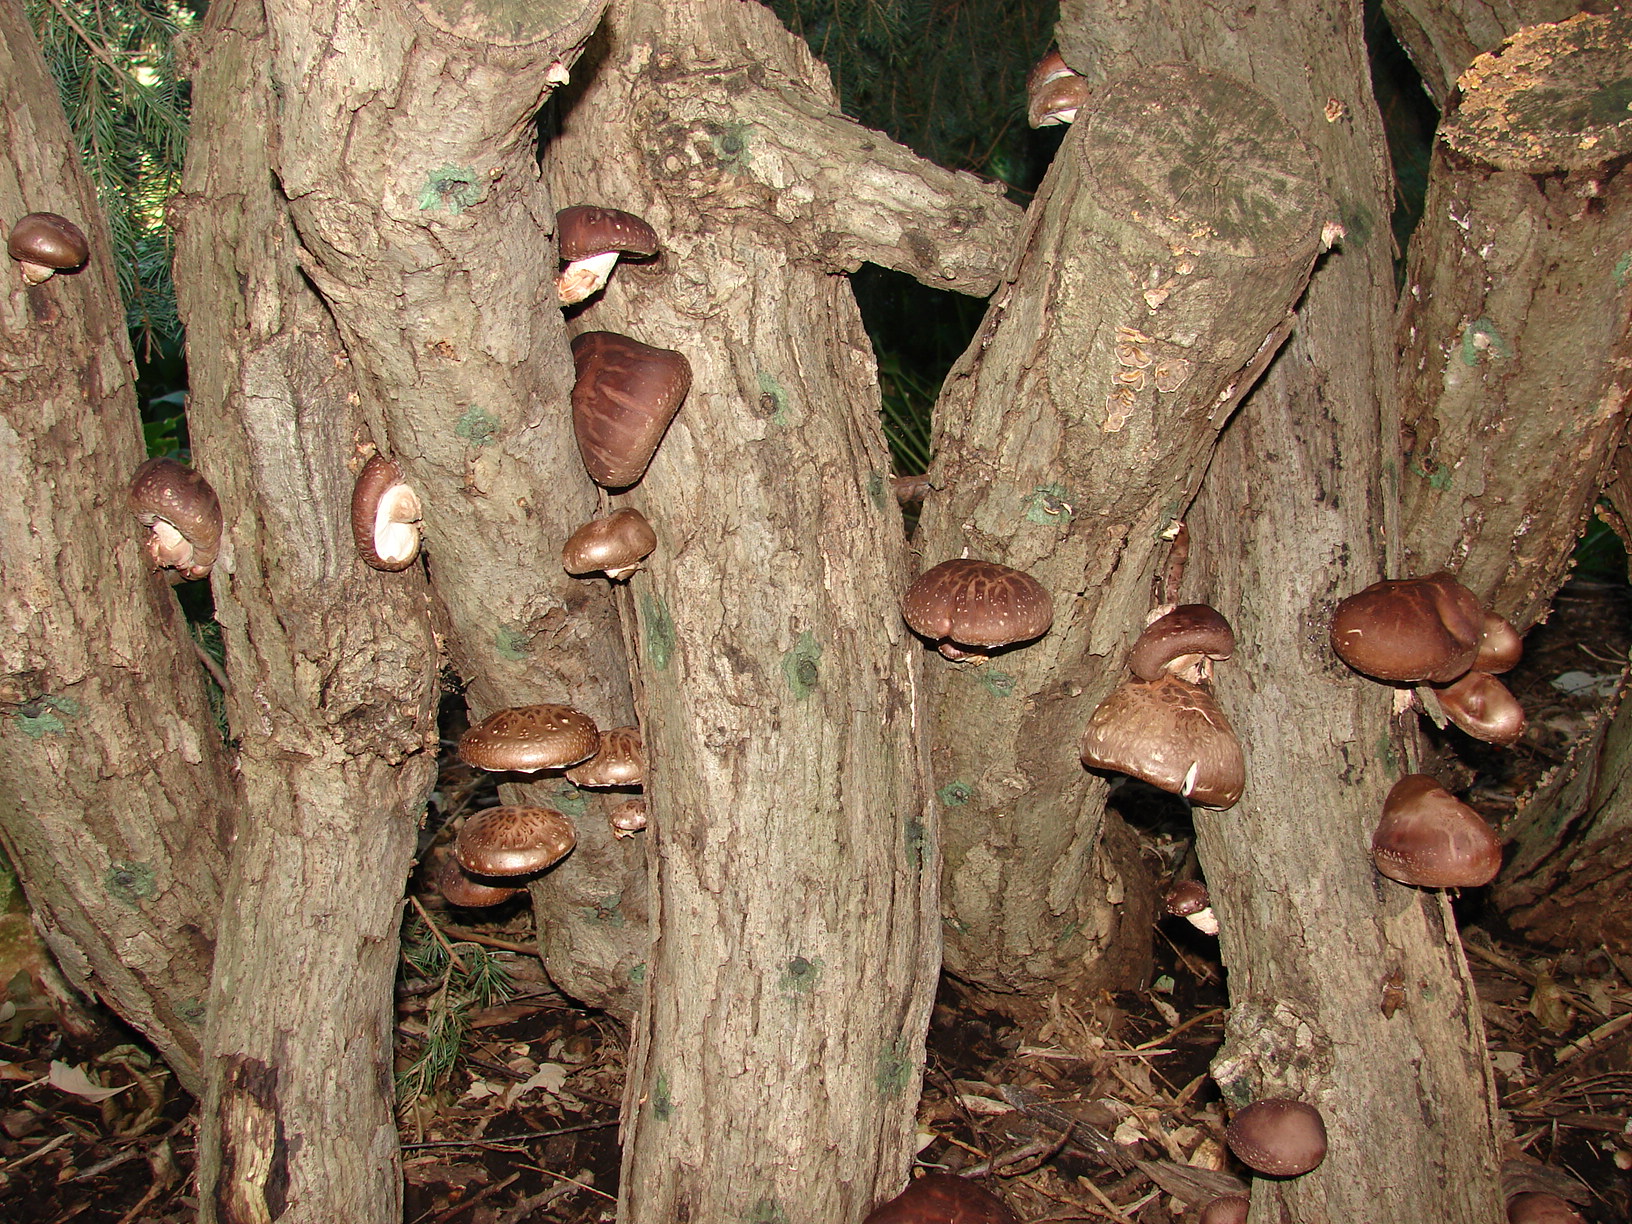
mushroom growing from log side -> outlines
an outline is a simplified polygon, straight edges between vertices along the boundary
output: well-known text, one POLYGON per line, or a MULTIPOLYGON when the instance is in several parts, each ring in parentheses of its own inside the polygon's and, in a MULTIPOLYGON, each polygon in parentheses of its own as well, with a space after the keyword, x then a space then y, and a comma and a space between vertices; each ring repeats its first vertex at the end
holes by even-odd
POLYGON ((1053 601, 1045 588, 1028 574, 998 563, 965 557, 940 563, 924 573, 908 588, 901 607, 906 624, 916 633, 934 643, 942 655, 953 660, 983 661, 988 651, 1033 640, 1047 632, 1053 623, 1053 601))
POLYGON ((1226 661, 1232 656, 1235 646, 1233 631, 1224 616, 1207 604, 1185 604, 1176 606, 1150 622, 1135 641, 1128 660, 1129 669, 1138 679, 1150 681, 1170 672, 1198 684, 1209 673, 1209 661, 1226 661))
POLYGON ((1412 683, 1449 683, 1472 668, 1484 630, 1484 613, 1473 593, 1445 572, 1418 578, 1380 581, 1338 603, 1329 632, 1334 651, 1353 669, 1377 680, 1412 683))
POLYGON ((475 908, 497 905, 525 891, 515 886, 490 884, 476 879, 463 868, 454 854, 450 853, 443 861, 435 879, 436 887, 445 900, 452 905, 475 908))
POLYGON ((19 263, 23 281, 30 286, 40 284, 59 271, 71 271, 84 266, 89 256, 89 244, 80 228, 67 218, 53 212, 35 212, 23 216, 12 226, 7 243, 8 255, 19 263))
POLYGON ((202 474, 170 458, 149 459, 137 468, 128 487, 131 510, 148 530, 144 548, 154 569, 175 569, 183 579, 194 580, 207 576, 218 556, 223 528, 223 517, 217 495, 202 474))
POLYGON ((534 874, 548 868, 567 856, 576 844, 576 833, 571 823, 562 813, 550 808, 513 805, 504 805, 479 811, 467 818, 454 843, 454 851, 459 866, 475 876, 504 877, 534 874))
POLYGON ((1073 123, 1078 109, 1088 101, 1089 88, 1087 80, 1068 67, 1058 49, 1053 49, 1036 64, 1027 77, 1028 124, 1033 128, 1073 123))
POLYGON ((943 1173, 930 1173, 912 1182, 897 1196, 874 1208, 864 1220, 864 1224, 1019 1224, 1018 1217, 1000 1198, 965 1178, 943 1173))
POLYGON ((394 573, 408 568, 418 556, 421 544, 421 504, 412 486, 404 482, 400 466, 391 459, 377 453, 367 461, 356 479, 351 507, 351 519, 355 545, 362 560, 371 568, 394 573))
POLYGON ((559 255, 566 265, 556 280, 558 299, 562 305, 572 305, 583 301, 604 287, 620 257, 646 258, 657 253, 659 246, 657 233, 640 217, 622 210, 576 205, 558 211, 556 220, 559 255))
POLYGON ((1307 1173, 1319 1165, 1327 1152, 1327 1136, 1323 1118, 1315 1107, 1301 1101, 1283 1098, 1266 1098, 1252 1103, 1237 1112, 1226 1130, 1226 1140, 1232 1152, 1245 1164, 1257 1172, 1272 1176, 1289 1177, 1307 1173))
POLYGON ((623 507, 602 518, 593 519, 583 524, 572 533, 562 550, 562 565, 567 572, 576 576, 604 573, 607 578, 620 582, 641 569, 641 563, 657 546, 657 537, 646 517, 637 509, 623 507))
POLYGON ((632 797, 608 812, 608 821, 615 838, 620 839, 631 837, 648 827, 647 802, 641 797, 632 797))
POLYGON ((690 363, 678 352, 650 346, 617 333, 594 331, 578 335, 571 343, 577 378, 571 396, 574 431, 585 467, 592 479, 605 488, 624 488, 637 482, 645 471, 691 385, 690 363))
POLYGON ((1250 1207, 1250 1199, 1244 1195, 1225 1195, 1210 1201, 1202 1208, 1198 1218, 1198 1224, 1246 1224, 1250 1207))
POLYGON ((1238 801, 1245 785, 1245 765, 1240 745, 1222 709, 1206 689, 1170 674, 1153 681, 1127 680, 1112 691, 1091 716, 1081 743, 1081 760, 1087 767, 1132 775, 1207 808, 1228 808, 1238 801))
POLYGON ((598 748, 593 756, 566 771, 566 778, 580 788, 638 787, 643 783, 645 762, 639 727, 630 725, 611 728, 600 732, 598 748))
POLYGON ((1551 1193, 1531 1191, 1516 1194, 1509 1198, 1506 1205, 1506 1214, 1509 1224, 1584 1224, 1583 1218, 1562 1198, 1551 1193))
POLYGON ((1525 713, 1520 702, 1501 681, 1486 672, 1473 669, 1446 687, 1435 686, 1433 690, 1442 711, 1450 721, 1474 738, 1501 746, 1512 745, 1522 738, 1526 727, 1525 713))
POLYGON ((1490 674, 1502 674, 1514 668, 1523 656, 1523 637, 1510 622, 1496 613, 1487 610, 1484 614, 1483 629, 1473 669, 1490 674))
POLYGON ((594 721, 571 706, 545 703, 498 710, 464 732, 458 744, 458 757, 475 768, 498 772, 536 772, 548 769, 564 769, 590 757, 599 747, 599 736, 594 721))
POLYGON ((1406 775, 1392 787, 1385 801, 1382 816, 1372 839, 1372 857, 1378 872, 1402 883, 1427 888, 1478 887, 1490 882, 1501 867, 1502 852, 1500 839, 1479 814, 1455 798, 1428 774, 1406 775))
POLYGON ((1183 918, 1198 930, 1208 935, 1217 936, 1220 929, 1217 917, 1211 906, 1209 893, 1204 883, 1195 879, 1174 882, 1164 895, 1164 908, 1168 914, 1183 918))

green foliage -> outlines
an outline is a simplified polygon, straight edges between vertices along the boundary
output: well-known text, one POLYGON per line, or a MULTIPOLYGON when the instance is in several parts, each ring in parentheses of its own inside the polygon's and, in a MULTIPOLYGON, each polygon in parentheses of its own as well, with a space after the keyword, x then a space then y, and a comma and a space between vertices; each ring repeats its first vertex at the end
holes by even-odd
POLYGON ((163 218, 166 201, 179 188, 187 128, 187 87, 172 57, 177 36, 195 24, 194 11, 175 0, 27 0, 27 9, 111 231, 116 255, 116 271, 130 326, 140 348, 151 352, 160 342, 174 342, 180 332, 170 274, 171 240, 163 218))
POLYGON ((512 996, 512 982, 492 952, 471 942, 449 943, 422 920, 416 920, 404 931, 401 958, 406 975, 436 984, 425 1005, 425 1029, 417 1058, 397 1076, 399 1109, 439 1087, 457 1063, 471 1011, 504 1002, 512 996))

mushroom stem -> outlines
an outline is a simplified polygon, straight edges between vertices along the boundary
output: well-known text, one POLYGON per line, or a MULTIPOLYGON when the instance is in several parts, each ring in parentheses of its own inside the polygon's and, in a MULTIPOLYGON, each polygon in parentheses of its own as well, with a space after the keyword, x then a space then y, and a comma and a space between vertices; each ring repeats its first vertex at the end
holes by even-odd
POLYGON ((562 305, 572 305, 582 302, 605 286, 620 256, 617 250, 597 254, 568 264, 559 275, 556 282, 558 298, 562 305))

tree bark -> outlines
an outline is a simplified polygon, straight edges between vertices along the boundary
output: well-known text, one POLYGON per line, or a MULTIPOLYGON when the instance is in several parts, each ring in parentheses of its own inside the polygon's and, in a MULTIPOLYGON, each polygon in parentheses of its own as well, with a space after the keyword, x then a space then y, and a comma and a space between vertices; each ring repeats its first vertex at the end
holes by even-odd
MULTIPOLYGON (((635 210, 659 230, 665 252, 655 273, 626 269, 574 321, 578 329, 614 329, 688 356, 694 385, 642 482, 611 501, 639 507, 656 527, 660 546, 623 599, 649 756, 655 941, 627 1090, 621 1219, 637 1224, 682 1220, 853 1221, 900 1187, 910 1156, 924 1033, 938 959, 934 903, 939 862, 915 702, 919 656, 896 610, 906 573, 902 524, 890 491, 872 356, 847 286, 831 272, 853 263, 855 238, 824 240, 819 228, 852 225, 840 196, 873 191, 865 162, 802 184, 784 177, 787 165, 829 166, 883 140, 839 119, 820 69, 764 8, 721 0, 685 3, 615 2, 570 91, 545 161, 558 199, 635 210)), ((890 207, 860 210, 881 231, 911 229, 913 184, 928 199, 946 183, 974 210, 1003 214, 989 190, 889 152, 895 166, 918 166, 884 193, 890 207)), ((930 275, 964 257, 883 240, 866 257, 907 259, 930 275)))
MULTIPOLYGON (((370 435, 396 458, 422 498, 432 589, 446 626, 448 652, 476 719, 496 708, 549 700, 573 704, 605 727, 634 721, 615 615, 605 582, 574 579, 561 569, 560 546, 597 505, 574 449, 565 414, 573 373, 554 289, 553 205, 535 164, 534 123, 552 65, 568 67, 602 11, 600 0, 558 0, 520 10, 498 1, 420 0, 412 14, 344 0, 281 0, 269 7, 275 75, 284 109, 275 163, 302 245, 300 262, 334 313, 358 376, 370 435)), ((646 935, 640 838, 612 845, 603 797, 584 797, 557 780, 505 791, 506 798, 535 798, 580 812, 581 849, 533 888, 547 966, 563 990, 628 1015, 637 1003, 646 935)))
POLYGON ((1232 620, 1239 640, 1234 661, 1217 669, 1219 694, 1243 744, 1250 772, 1245 797, 1229 814, 1195 814, 1202 862, 1219 917, 1232 1003, 1227 1042, 1213 1073, 1229 1101, 1295 1095, 1321 1108, 1333 1140, 1324 1164, 1305 1177, 1255 1182, 1251 1219, 1303 1224, 1336 1219, 1426 1219, 1486 1224, 1500 1215, 1493 1092, 1476 1002, 1446 899, 1378 878, 1366 848, 1384 794, 1400 767, 1387 688, 1364 681, 1338 663, 1326 644, 1334 602, 1382 575, 1386 562, 1378 542, 1395 538, 1394 490, 1384 468, 1395 453, 1390 328, 1393 277, 1386 225, 1390 195, 1381 126, 1370 91, 1360 4, 1335 2, 1297 9, 1216 11, 1152 4, 1136 9, 1075 0, 1062 5, 1061 47, 1069 63, 1104 62, 1113 49, 1153 63, 1187 51, 1207 66, 1239 72, 1273 99, 1317 156, 1347 234, 1310 283, 1292 339, 1227 430, 1189 516, 1192 561, 1182 596, 1211 602, 1232 620), (1397 972, 1408 997, 1399 1010, 1381 1007, 1383 986, 1397 972))
POLYGON ((0 271, 0 459, 10 491, 0 521, 0 831, 47 944, 74 986, 98 997, 152 1040, 188 1091, 199 1092, 204 1005, 231 818, 225 755, 187 626, 166 582, 147 570, 125 494, 130 476, 145 455, 135 404, 133 365, 108 234, 21 4, 0 0, 0 104, 7 119, 0 169, 0 216, 11 222, 31 211, 53 211, 74 219, 90 239, 92 255, 85 269, 25 288, 11 259, 0 271))
POLYGON ((210 996, 207 1072, 199 1142, 200 1217, 207 1221, 401 1221, 401 1197, 393 1087, 393 996, 402 892, 436 762, 436 655, 421 569, 382 574, 359 560, 349 527, 352 487, 368 438, 355 377, 331 318, 294 260, 298 245, 284 199, 275 192, 268 137, 279 125, 263 9, 257 0, 226 0, 212 7, 194 82, 193 132, 182 196, 176 201, 178 306, 188 328, 190 432, 200 469, 212 480, 224 508, 224 550, 212 577, 227 656, 229 721, 237 745, 239 833, 234 844, 210 996))
POLYGON ((1463 75, 1458 108, 1440 125, 1422 224, 1414 237, 1398 324, 1402 437, 1403 573, 1450 569, 1492 608, 1524 631, 1543 616, 1570 565, 1570 554, 1610 473, 1632 391, 1632 277, 1611 254, 1632 249, 1632 194, 1607 167, 1632 151, 1632 131, 1613 115, 1582 130, 1576 115, 1593 113, 1596 98, 1632 71, 1632 19, 1622 15, 1529 30, 1463 75), (1558 132, 1572 133, 1564 147, 1555 147, 1558 132))
POLYGON ((1044 638, 975 666, 930 658, 931 723, 946 859, 947 968, 993 988, 1023 992, 1127 986, 1146 970, 1155 891, 1147 872, 1128 872, 1099 849, 1106 784, 1080 767, 1072 735, 1122 677, 1122 659, 1154 601, 1153 580, 1223 425, 1281 342, 1332 215, 1312 162, 1275 109, 1231 78, 1169 67, 1105 82, 1065 143, 1035 200, 1021 249, 974 342, 946 383, 937 410, 932 489, 913 541, 924 566, 968 554, 1024 569, 1054 594, 1055 626, 1044 638))

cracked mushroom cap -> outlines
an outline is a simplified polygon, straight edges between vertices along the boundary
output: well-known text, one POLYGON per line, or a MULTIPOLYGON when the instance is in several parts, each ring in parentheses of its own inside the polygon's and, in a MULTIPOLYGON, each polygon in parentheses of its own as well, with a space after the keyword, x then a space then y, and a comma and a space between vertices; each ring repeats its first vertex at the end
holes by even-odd
POLYGON ((874 1208, 865 1219, 864 1224, 1019 1224, 1018 1217, 1000 1198, 969 1180, 951 1174, 931 1173, 917 1179, 897 1196, 874 1208))
POLYGON ((144 548, 155 569, 173 568, 189 581, 207 576, 219 554, 223 524, 222 514, 217 495, 203 475, 173 459, 155 457, 138 466, 129 486, 130 507, 149 532, 144 548))
POLYGON ((575 530, 562 549, 562 565, 568 573, 579 576, 601 573, 614 580, 622 580, 640 569, 642 560, 656 548, 657 538, 647 519, 639 510, 626 507, 614 511, 605 517, 588 521, 575 530))
POLYGON ((1228 808, 1238 801, 1245 785, 1245 764, 1239 743, 1219 704, 1204 688, 1175 676, 1165 675, 1154 681, 1126 680, 1105 699, 1091 716, 1081 744, 1081 760, 1087 767, 1131 775, 1207 808, 1228 808))
POLYGON ((1309 1172, 1320 1164, 1327 1152, 1327 1137, 1323 1117, 1314 1106, 1292 1099, 1268 1098, 1254 1102, 1237 1112, 1226 1130, 1226 1140, 1233 1153, 1245 1164, 1257 1172, 1280 1177, 1296 1176, 1309 1172))
POLYGON ((1136 640, 1129 657, 1128 667, 1140 680, 1154 680, 1168 671, 1183 672, 1203 658, 1219 661, 1230 659, 1235 647, 1233 631, 1226 618, 1207 604, 1185 604, 1176 606, 1147 625, 1136 640))
POLYGON ((608 812, 608 821, 615 838, 621 839, 631 837, 636 833, 645 829, 648 825, 647 804, 643 798, 633 797, 608 812))
POLYGON ((646 470, 662 438, 690 388, 692 374, 688 360, 679 352, 650 346, 616 333, 595 330, 575 337, 571 345, 577 376, 571 397, 574 430, 586 471, 597 484, 607 488, 624 488, 637 482, 646 470))
POLYGON ((1447 573, 1441 572, 1424 577, 1381 581, 1340 602, 1334 613, 1330 633, 1333 649, 1349 666, 1369 677, 1385 681, 1413 683, 1447 683, 1464 674, 1473 665, 1484 630, 1484 614, 1474 594, 1447 573))
POLYGON ((462 761, 478 769, 503 772, 535 772, 547 769, 563 769, 588 758, 600 747, 596 725, 588 716, 569 706, 557 704, 537 704, 498 710, 462 734, 457 751, 462 761))
POLYGON ((639 786, 643 783, 645 762, 639 727, 630 725, 612 728, 599 732, 599 748, 592 757, 567 771, 566 776, 574 785, 584 788, 604 788, 639 786))
POLYGON ((1380 873, 1402 883, 1429 888, 1477 887, 1491 882, 1501 866, 1502 849, 1499 837, 1476 811, 1456 799, 1430 775, 1414 774, 1405 776, 1393 786, 1385 800, 1382 816, 1372 838, 1372 860, 1380 873))
POLYGON ((369 459, 356 478, 351 508, 351 518, 355 545, 362 560, 371 568, 394 573, 408 568, 419 554, 421 542, 421 504, 413 488, 404 481, 400 466, 392 459, 377 453, 369 459))
POLYGON ((82 267, 89 258, 89 244, 80 228, 67 218, 52 212, 37 212, 28 214, 19 219, 11 229, 7 242, 8 254, 19 263, 24 281, 29 285, 39 284, 58 271, 68 271, 82 267))
POLYGON ((455 841, 454 853, 460 867, 476 876, 505 877, 533 874, 551 866, 567 856, 577 843, 574 827, 562 813, 550 808, 506 805, 480 811, 467 818, 455 841))
POLYGON ((941 563, 922 574, 907 591, 902 604, 903 617, 914 632, 937 644, 942 654, 952 659, 1034 639, 1046 633, 1053 624, 1053 605, 1048 591, 1027 573, 993 562, 963 557, 941 563))
POLYGON ((1473 738, 1502 746, 1510 746, 1523 737, 1526 727, 1525 713, 1520 702, 1499 679, 1482 671, 1474 670, 1467 673, 1450 685, 1433 689, 1445 717, 1473 738))
POLYGON ((474 908, 498 905, 525 890, 514 886, 489 884, 476 879, 461 867, 456 857, 451 853, 444 858, 435 880, 436 887, 445 900, 452 905, 474 908))

